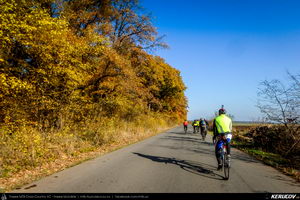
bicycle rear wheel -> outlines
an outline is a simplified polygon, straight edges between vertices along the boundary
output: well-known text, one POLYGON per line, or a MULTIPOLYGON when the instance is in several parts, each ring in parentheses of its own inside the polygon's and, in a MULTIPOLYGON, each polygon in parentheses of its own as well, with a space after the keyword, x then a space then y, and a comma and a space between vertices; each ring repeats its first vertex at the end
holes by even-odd
POLYGON ((207 130, 204 130, 203 133, 202 138, 204 142, 207 134, 207 130))
POLYGON ((230 165, 226 152, 223 156, 223 163, 224 175, 225 175, 224 179, 227 180, 229 179, 230 165))

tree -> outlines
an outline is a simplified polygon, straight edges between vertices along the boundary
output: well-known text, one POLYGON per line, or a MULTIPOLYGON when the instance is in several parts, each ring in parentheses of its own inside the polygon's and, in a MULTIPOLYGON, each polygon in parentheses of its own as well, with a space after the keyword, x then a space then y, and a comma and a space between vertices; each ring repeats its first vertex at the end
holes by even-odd
POLYGON ((297 100, 291 95, 293 92, 292 86, 286 87, 281 81, 277 80, 270 81, 264 81, 260 84, 262 88, 259 88, 258 97, 259 97, 257 106, 260 110, 267 118, 271 122, 283 124, 287 127, 289 124, 297 122, 298 115, 296 111, 297 100))
POLYGON ((74 29, 77 34, 82 35, 84 34, 84 30, 92 26, 96 32, 109 38, 114 48, 120 53, 124 54, 129 52, 133 48, 149 49, 157 47, 167 47, 167 45, 161 41, 163 37, 159 37, 155 28, 151 22, 151 16, 143 14, 142 9, 139 5, 137 0, 105 0, 101 1, 97 0, 74 0, 64 2, 63 11, 63 15, 69 20, 70 26, 74 29))
POLYGON ((291 115, 289 119, 288 119, 290 123, 294 123, 299 124, 300 122, 300 75, 293 75, 289 73, 288 72, 291 82, 291 87, 290 94, 289 94, 291 99, 291 103, 293 106, 291 115))
POLYGON ((179 71, 170 66, 162 59, 148 54, 145 48, 163 45, 159 40, 157 33, 151 22, 150 16, 144 15, 138 4, 138 0, 71 0, 26 0, 22 1, 10 0, 6 1, 0 0, 1 5, 0 16, 0 108, 3 110, 0 115, 0 122, 15 122, 37 124, 43 128, 46 121, 50 127, 55 127, 58 122, 62 126, 64 119, 73 120, 66 113, 76 116, 77 121, 94 117, 88 116, 91 112, 96 116, 104 115, 121 117, 137 115, 150 112, 166 113, 170 116, 180 117, 186 114, 186 106, 187 102, 184 93, 185 87, 179 71), (90 107, 99 107, 99 113, 95 108, 91 111, 90 107))
MULTIPOLYGON (((95 36, 91 41, 73 34, 65 20, 51 17, 50 13, 44 9, 43 1, 6 1, 1 5, 0 18, 0 43, 1 47, 0 56, 0 84, 1 88, 0 95, 1 96, 0 105, 3 111, 1 115, 2 121, 9 122, 24 121, 45 123, 46 119, 51 121, 50 123, 53 127, 59 117, 60 113, 70 102, 70 97, 76 87, 85 82, 88 70, 91 66, 84 63, 84 58, 92 51, 96 55, 96 47, 100 52, 103 49, 90 45, 103 40, 100 36, 95 36)), ((51 1, 44 1, 45 4, 51 1)))
MULTIPOLYGON (((113 133, 117 138, 122 131, 137 130, 160 126, 173 125, 186 118, 187 99, 184 95, 185 87, 179 72, 160 58, 149 54, 148 49, 164 45, 151 22, 151 17, 142 13, 137 0, 0 0, 0 158, 0 164, 5 172, 16 171, 20 170, 20 166, 34 166, 58 157, 62 151, 70 146, 70 153, 78 152, 96 147, 114 138, 113 133)), ((134 135, 134 131, 128 132, 134 135)))
POLYGON ((300 79, 300 75, 293 75, 288 72, 289 78, 289 83, 287 86, 278 80, 265 81, 261 82, 258 94, 258 102, 257 106, 269 121, 278 124, 283 124, 289 132, 289 134, 293 139, 291 147, 286 153, 287 154, 300 143, 299 135, 300 125, 299 127, 300 117, 300 100, 299 96, 300 92, 300 85, 299 83, 300 79))

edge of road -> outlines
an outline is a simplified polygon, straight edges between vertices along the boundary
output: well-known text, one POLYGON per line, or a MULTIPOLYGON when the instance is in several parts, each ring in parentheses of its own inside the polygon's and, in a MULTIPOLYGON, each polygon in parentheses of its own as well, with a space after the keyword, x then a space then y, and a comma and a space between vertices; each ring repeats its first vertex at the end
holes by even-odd
MULTIPOLYGON (((116 142, 112 144, 106 144, 102 146, 94 151, 82 153, 74 159, 70 159, 63 163, 58 161, 63 161, 63 159, 56 160, 50 163, 47 163, 39 167, 37 167, 31 170, 26 170, 16 173, 16 176, 4 179, 5 183, 3 188, 0 187, 0 192, 10 192, 16 189, 19 189, 25 185, 32 183, 41 179, 62 171, 78 165, 90 160, 92 160, 105 155, 126 147, 130 146, 143 141, 150 138, 161 134, 178 127, 179 125, 175 125, 170 127, 164 128, 159 128, 156 132, 148 134, 140 138, 135 138, 124 143, 116 142), (50 165, 51 169, 47 169, 50 165)), ((2 183, 1 179, 0 180, 2 183)))

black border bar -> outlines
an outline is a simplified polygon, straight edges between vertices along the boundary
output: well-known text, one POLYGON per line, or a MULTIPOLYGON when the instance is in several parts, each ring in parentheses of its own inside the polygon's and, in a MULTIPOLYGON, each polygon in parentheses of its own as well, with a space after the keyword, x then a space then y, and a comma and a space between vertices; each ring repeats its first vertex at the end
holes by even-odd
POLYGON ((162 199, 182 200, 184 199, 211 200, 222 200, 226 199, 235 200, 260 200, 283 199, 300 199, 300 193, 5 193, 0 195, 0 200, 7 200, 30 199, 38 200, 53 199, 61 200, 72 199, 105 199, 134 200, 162 199))

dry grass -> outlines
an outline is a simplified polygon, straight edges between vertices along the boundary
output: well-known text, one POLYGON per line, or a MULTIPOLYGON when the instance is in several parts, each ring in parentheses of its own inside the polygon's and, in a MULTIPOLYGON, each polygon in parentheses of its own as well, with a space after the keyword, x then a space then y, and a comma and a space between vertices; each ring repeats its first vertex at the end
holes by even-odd
MULTIPOLYGON (((285 174, 290 176, 292 177, 299 182, 300 182, 300 176, 299 165, 295 165, 295 162, 291 159, 293 158, 285 158, 281 155, 278 153, 266 152, 263 147, 265 145, 259 145, 261 146, 254 145, 253 136, 253 132, 255 128, 261 128, 258 126, 254 126, 250 127, 246 126, 245 127, 241 126, 236 126, 235 129, 232 145, 237 148, 251 155, 257 159, 264 162, 264 163, 277 169, 285 174)), ((272 125, 271 125, 266 126, 270 128, 274 127, 272 125)))
POLYGON ((1 150, 1 170, 6 172, 0 178, 0 191, 6 192, 26 184, 85 161, 134 143, 157 134, 171 127, 165 122, 161 120, 160 121, 150 118, 145 123, 145 119, 129 123, 122 122, 117 125, 112 121, 108 123, 104 126, 98 123, 90 123, 88 128, 84 128, 80 131, 75 131, 70 129, 66 129, 62 131, 40 140, 28 140, 28 134, 37 138, 42 138, 39 132, 31 130, 18 135, 18 140, 14 137, 10 137, 9 144, 2 146, 1 150), (22 137, 25 133, 26 139, 22 137), (30 151, 27 150, 31 147, 30 151), (4 160, 5 158, 10 160, 4 160))
POLYGON ((278 154, 270 153, 255 149, 249 148, 241 148, 237 147, 245 152, 246 152, 252 156, 268 165, 273 167, 285 174, 292 177, 299 182, 300 182, 300 171, 290 166, 290 162, 289 160, 284 158, 278 154))

